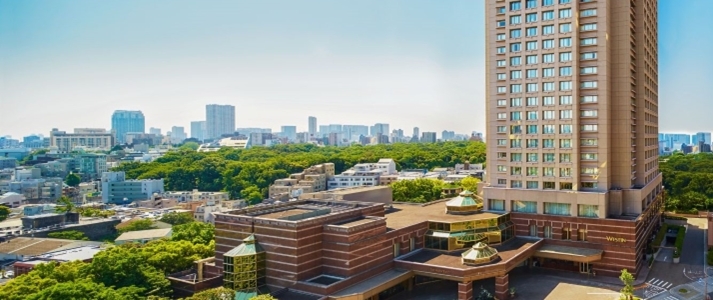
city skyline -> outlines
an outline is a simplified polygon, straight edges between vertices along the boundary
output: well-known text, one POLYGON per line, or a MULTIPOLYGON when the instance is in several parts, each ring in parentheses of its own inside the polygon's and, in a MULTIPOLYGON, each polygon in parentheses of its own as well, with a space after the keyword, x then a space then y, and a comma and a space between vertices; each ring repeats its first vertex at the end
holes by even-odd
MULTIPOLYGON (((146 128, 157 127, 166 131, 173 126, 190 127, 190 121, 205 120, 203 106, 212 103, 236 105, 236 127, 268 127, 276 130, 285 125, 297 125, 299 131, 307 131, 306 117, 312 115, 320 118, 320 123, 359 124, 389 123, 392 128, 408 129, 417 126, 423 131, 454 130, 458 132, 484 131, 485 69, 483 6, 479 1, 455 1, 447 5, 423 1, 397 1, 384 5, 377 2, 339 3, 308 1, 299 4, 279 2, 282 9, 259 19, 247 12, 266 10, 276 3, 202 3, 206 9, 195 11, 188 5, 165 5, 137 1, 102 3, 79 1, 60 3, 48 1, 0 1, 0 58, 0 88, 0 99, 5 114, 0 120, 0 134, 16 138, 39 133, 47 135, 53 127, 71 131, 75 127, 111 128, 111 114, 115 109, 142 110, 146 117, 146 128), (468 106, 473 111, 466 116, 457 117, 468 106), (250 46, 237 42, 251 40, 250 46), (63 113, 72 117, 58 118, 63 113), (127 17, 135 21, 127 25, 127 17), (33 122, 25 122, 30 114, 33 122)), ((712 81, 707 71, 713 67, 713 60, 705 52, 713 41, 699 38, 702 28, 713 27, 713 21, 703 15, 713 8, 713 1, 693 0, 682 6, 671 0, 661 0, 660 5, 660 99, 673 98, 677 101, 661 101, 660 132, 693 132, 709 130, 698 126, 698 119, 705 119, 713 104, 697 89, 712 81), (680 55, 680 49, 686 49, 686 55, 680 55)))

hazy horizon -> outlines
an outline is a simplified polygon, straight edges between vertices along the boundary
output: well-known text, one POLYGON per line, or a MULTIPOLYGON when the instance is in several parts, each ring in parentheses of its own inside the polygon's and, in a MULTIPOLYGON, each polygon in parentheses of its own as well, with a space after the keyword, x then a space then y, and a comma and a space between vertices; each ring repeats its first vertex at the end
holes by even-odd
MULTIPOLYGON (((190 121, 205 120, 205 104, 230 104, 236 106, 236 127, 264 127, 279 131, 281 125, 296 125, 299 131, 307 131, 307 116, 316 116, 319 124, 360 124, 389 123, 391 129, 403 129, 407 136, 416 125, 422 132, 451 130, 461 133, 484 130, 484 4, 480 1, 361 1, 357 2, 313 1, 122 1, 22 1, 0 0, 0 136, 10 135, 17 139, 30 134, 48 134, 52 127, 71 132, 76 127, 97 127, 110 129, 113 110, 142 110, 146 119, 146 130, 155 126, 166 132, 173 126, 182 126, 190 133, 190 121)), ((659 132, 713 131, 713 127, 700 124, 713 109, 713 99, 702 89, 713 84, 711 50, 713 40, 704 38, 713 21, 705 14, 713 9, 713 0, 674 1, 659 0, 659 132)))

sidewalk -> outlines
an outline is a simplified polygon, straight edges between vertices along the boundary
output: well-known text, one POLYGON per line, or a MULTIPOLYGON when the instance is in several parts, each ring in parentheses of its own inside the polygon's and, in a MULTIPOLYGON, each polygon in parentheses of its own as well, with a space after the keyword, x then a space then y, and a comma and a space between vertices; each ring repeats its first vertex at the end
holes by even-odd
MULTIPOLYGON (((530 274, 536 274, 544 276, 548 276, 571 280, 589 282, 596 282, 601 284, 619 286, 623 286, 623 284, 618 277, 602 276, 595 276, 574 272, 556 270, 544 268, 533 267, 524 271, 530 274)), ((636 287, 645 283, 650 270, 647 266, 644 266, 639 273, 632 286, 636 287)))

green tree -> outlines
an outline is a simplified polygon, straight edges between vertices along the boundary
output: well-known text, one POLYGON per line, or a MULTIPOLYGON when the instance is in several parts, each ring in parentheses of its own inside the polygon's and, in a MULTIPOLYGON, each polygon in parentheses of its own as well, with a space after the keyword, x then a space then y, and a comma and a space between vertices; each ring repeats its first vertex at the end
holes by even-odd
POLYGON ((278 299, 274 297, 269 294, 261 294, 263 295, 259 295, 251 297, 249 300, 278 300, 278 299))
POLYGON ((190 297, 184 300, 233 300, 235 296, 235 291, 231 289, 223 287, 216 288, 210 289, 197 293, 190 297))
POLYGON ((156 229, 156 227, 151 219, 141 219, 139 220, 131 221, 131 223, 122 228, 118 229, 119 233, 123 233, 133 231, 156 229))
POLYGON ((11 212, 10 208, 6 207, 8 206, 0 205, 0 221, 7 219, 11 212))
POLYGON ((48 237, 53 238, 63 239, 76 240, 89 240, 84 233, 79 231, 73 230, 64 230, 66 231, 61 231, 48 233, 48 237))
POLYGON ((187 142, 180 146, 182 147, 179 148, 186 149, 187 149, 195 151, 199 148, 200 145, 196 142, 187 142))
POLYGON ((214 235, 215 229, 213 225, 208 223, 194 222, 174 226, 171 238, 171 240, 176 241, 188 241, 194 244, 208 244, 212 241, 214 241, 214 235))
POLYGON ((255 204, 261 202, 263 199, 263 195, 258 188, 259 187, 253 186, 249 186, 241 191, 241 198, 245 199, 247 201, 251 204, 255 204))
POLYGON ((57 201, 58 206, 55 208, 56 212, 61 213, 66 213, 75 212, 79 211, 77 206, 69 197, 65 196, 61 196, 57 201))
POLYGON ((173 225, 179 225, 194 222, 193 218, 191 214, 186 212, 170 212, 165 214, 161 217, 160 221, 163 222, 173 225))
POLYGON ((70 173, 66 176, 65 181, 65 183, 69 186, 74 187, 78 187, 81 182, 81 177, 78 175, 74 173, 70 173))
POLYGON ((619 278, 625 286, 620 290, 621 294, 620 298, 622 299, 629 300, 633 299, 633 295, 634 291, 633 287, 634 277, 631 273, 629 273, 627 269, 623 269, 619 278))
POLYGON ((459 185, 465 190, 472 191, 470 192, 477 193, 478 183, 480 183, 480 180, 474 177, 466 177, 458 182, 459 185))
POLYGON ((391 184, 394 201, 405 202, 424 203, 440 199, 444 184, 441 180, 425 178, 420 178, 413 180, 405 180, 397 181, 391 184))

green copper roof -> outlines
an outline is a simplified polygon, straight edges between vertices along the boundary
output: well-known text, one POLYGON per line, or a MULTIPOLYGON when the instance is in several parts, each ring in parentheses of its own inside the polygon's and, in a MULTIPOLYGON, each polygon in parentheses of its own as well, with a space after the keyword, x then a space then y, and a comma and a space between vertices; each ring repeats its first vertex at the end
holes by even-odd
POLYGON ((264 252, 264 249, 258 244, 256 242, 254 235, 251 235, 244 239, 242 244, 236 247, 224 254, 224 256, 228 256, 233 257, 237 256, 254 255, 258 253, 264 252))
POLYGON ((446 206, 453 207, 460 207, 475 206, 481 204, 482 204, 481 201, 474 197, 474 193, 471 192, 467 190, 461 192, 458 197, 456 197, 446 203, 446 206))

